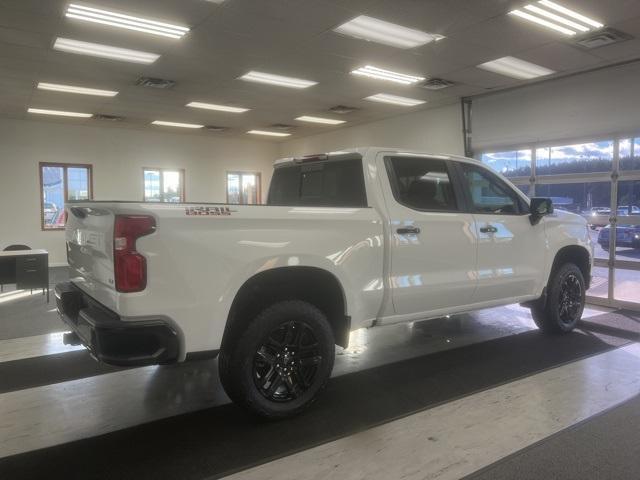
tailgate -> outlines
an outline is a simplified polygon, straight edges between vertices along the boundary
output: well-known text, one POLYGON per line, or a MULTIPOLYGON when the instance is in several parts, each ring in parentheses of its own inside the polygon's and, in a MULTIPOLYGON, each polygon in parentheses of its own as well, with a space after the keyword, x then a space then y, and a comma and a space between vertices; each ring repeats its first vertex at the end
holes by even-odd
POLYGON ((72 279, 82 288, 82 283, 86 283, 89 290, 100 289, 107 289, 115 291, 114 280, 113 241, 113 234, 115 213, 107 207, 94 204, 72 205, 68 207, 68 212, 66 230, 66 239, 67 257, 71 272, 72 279))

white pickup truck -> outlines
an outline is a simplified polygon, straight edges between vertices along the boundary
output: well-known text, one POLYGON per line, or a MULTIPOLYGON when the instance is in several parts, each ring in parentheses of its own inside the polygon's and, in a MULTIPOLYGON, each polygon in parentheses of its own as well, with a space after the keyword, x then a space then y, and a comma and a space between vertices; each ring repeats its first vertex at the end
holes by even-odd
POLYGON ((69 203, 66 242, 72 280, 56 285, 57 310, 72 330, 66 341, 84 344, 98 360, 117 365, 165 364, 219 355, 220 378, 230 398, 251 411, 270 418, 295 414, 312 402, 328 380, 333 366, 335 345, 347 346, 351 330, 415 321, 513 303, 529 305, 535 322, 543 332, 571 332, 581 316, 591 275, 592 249, 586 221, 581 216, 554 210, 550 199, 528 198, 504 178, 472 159, 372 147, 276 161, 267 205, 173 204, 93 201, 69 203))

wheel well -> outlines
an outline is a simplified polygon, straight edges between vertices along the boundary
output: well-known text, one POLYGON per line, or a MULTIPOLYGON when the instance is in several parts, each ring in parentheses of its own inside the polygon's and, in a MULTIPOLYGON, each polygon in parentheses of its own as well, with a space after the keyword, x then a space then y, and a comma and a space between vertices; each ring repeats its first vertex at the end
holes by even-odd
POLYGON ((586 284, 586 288, 588 289, 591 281, 591 265, 589 252, 583 247, 575 245, 564 247, 557 252, 553 264, 550 274, 550 278, 554 271, 565 263, 574 263, 581 270, 586 284))
POLYGON ((347 348, 350 329, 350 318, 346 314, 346 303, 341 285, 334 275, 323 269, 312 267, 283 267, 265 271, 257 274, 245 282, 236 295, 229 313, 222 342, 222 348, 233 343, 244 330, 250 321, 266 307, 280 301, 293 299, 307 301, 321 310, 327 317, 333 331, 336 344, 347 348))

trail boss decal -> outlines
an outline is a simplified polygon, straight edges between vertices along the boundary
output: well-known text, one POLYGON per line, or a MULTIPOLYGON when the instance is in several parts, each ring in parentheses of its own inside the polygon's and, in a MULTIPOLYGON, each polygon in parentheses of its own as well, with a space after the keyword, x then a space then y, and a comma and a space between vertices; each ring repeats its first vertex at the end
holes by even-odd
POLYGON ((238 210, 232 210, 228 207, 206 206, 195 206, 193 207, 185 207, 185 214, 188 216, 229 216, 238 210))

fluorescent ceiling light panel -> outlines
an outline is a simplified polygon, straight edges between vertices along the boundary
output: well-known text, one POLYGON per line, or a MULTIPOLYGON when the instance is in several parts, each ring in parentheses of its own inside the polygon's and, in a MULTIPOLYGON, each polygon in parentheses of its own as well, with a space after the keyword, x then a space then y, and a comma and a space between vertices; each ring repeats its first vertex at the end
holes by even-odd
POLYGON ((478 68, 496 73, 513 78, 526 80, 548 75, 555 73, 555 71, 549 69, 511 56, 507 56, 495 60, 478 65, 478 68))
POLYGON ((28 108, 28 112, 31 113, 48 115, 59 116, 73 117, 84 118, 90 118, 94 114, 63 111, 52 110, 35 108, 28 108))
POLYGON ((55 42, 53 47, 55 50, 78 54, 123 61, 142 64, 150 64, 156 61, 160 56, 156 54, 105 45, 86 42, 70 39, 58 37, 55 42))
POLYGON ((561 13, 574 19, 587 24, 595 28, 602 28, 604 24, 583 15, 579 13, 562 6, 549 0, 541 0, 539 4, 557 11, 561 13))
POLYGON ((65 17, 121 28, 152 34, 177 39, 179 39, 191 30, 187 27, 175 25, 109 11, 75 4, 70 4, 67 9, 65 17))
POLYGON ((361 39, 405 49, 412 48, 443 39, 443 35, 432 34, 418 30, 409 28, 364 15, 361 15, 341 25, 334 29, 335 32, 361 39))
POLYGON ((309 116, 301 116, 296 118, 296 120, 306 122, 323 124, 334 125, 345 123, 345 121, 341 120, 332 119, 319 117, 309 116))
POLYGON ((43 82, 39 82, 37 86, 38 89, 45 90, 68 93, 73 93, 87 95, 99 96, 112 97, 119 93, 116 91, 103 90, 97 89, 74 86, 67 85, 55 84, 43 82))
POLYGON ((255 71, 251 71, 238 78, 246 81, 269 84, 274 85, 292 88, 301 89, 307 88, 316 85, 318 82, 278 75, 255 71))
POLYGON ((376 102, 385 103, 404 106, 414 106, 426 103, 426 101, 422 100, 399 96, 381 93, 364 98, 367 100, 376 102))
POLYGON ((190 107, 204 109, 226 112, 237 113, 244 113, 250 110, 247 108, 236 107, 223 105, 212 104, 200 102, 190 102, 185 106, 190 107))
POLYGON ((590 31, 596 28, 600 28, 604 26, 602 23, 548 0, 542 0, 532 4, 526 5, 523 9, 519 9, 509 12, 510 15, 519 17, 537 24, 570 36, 590 31))
POLYGON ((186 128, 197 129, 205 127, 203 126, 205 125, 174 122, 156 120, 151 123, 154 125, 166 126, 177 127, 186 128))
POLYGON ((258 130, 251 130, 246 133, 265 136, 284 137, 292 135, 289 133, 277 132, 258 130))
POLYGON ((399 73, 391 71, 368 65, 352 71, 351 74, 364 76, 372 78, 394 82, 407 85, 414 84, 425 80, 425 77, 422 77, 399 73))

